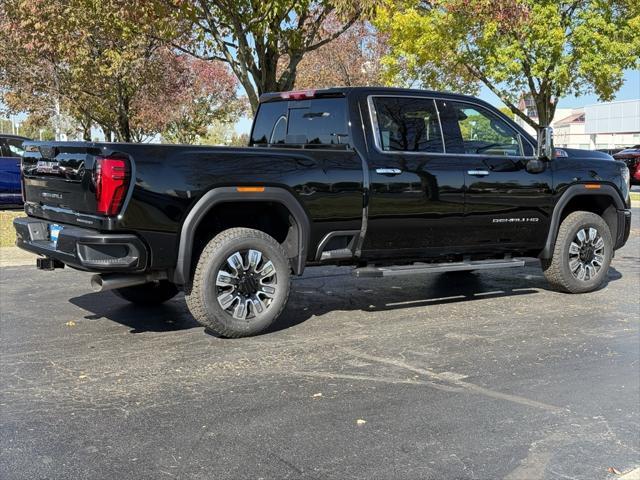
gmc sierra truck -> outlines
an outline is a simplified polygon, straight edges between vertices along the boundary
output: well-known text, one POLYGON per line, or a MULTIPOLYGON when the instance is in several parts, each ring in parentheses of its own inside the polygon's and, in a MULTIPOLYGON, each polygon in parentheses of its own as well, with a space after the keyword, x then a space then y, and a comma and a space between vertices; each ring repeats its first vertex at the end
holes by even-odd
POLYGON ((428 91, 381 88, 335 88, 320 90, 263 94, 253 125, 248 148, 177 145, 65 142, 27 142, 21 165, 26 217, 14 220, 18 246, 41 256, 36 265, 46 271, 65 266, 95 273, 91 281, 95 290, 111 290, 126 300, 142 304, 159 304, 184 291, 189 309, 197 321, 223 337, 240 337, 264 331, 279 317, 288 299, 291 275, 301 275, 306 267, 327 264, 352 266, 356 278, 517 267, 532 257, 539 259, 546 277, 553 288, 572 293, 590 292, 602 284, 615 251, 624 245, 629 235, 631 219, 628 170, 625 164, 599 152, 553 150, 550 128, 541 130, 537 141, 497 109, 474 97, 428 91))

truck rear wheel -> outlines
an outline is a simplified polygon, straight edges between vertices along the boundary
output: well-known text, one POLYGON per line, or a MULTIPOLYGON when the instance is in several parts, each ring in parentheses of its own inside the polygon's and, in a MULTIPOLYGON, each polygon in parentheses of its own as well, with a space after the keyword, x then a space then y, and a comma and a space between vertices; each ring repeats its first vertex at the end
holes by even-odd
POLYGON ((286 305, 290 288, 290 268, 285 252, 277 241, 262 231, 246 228, 231 228, 220 233, 207 244, 200 255, 192 282, 186 293, 186 301, 190 311, 198 322, 215 333, 225 337, 235 338, 257 334, 267 329, 279 316, 286 305))
POLYGON ((167 301, 174 297, 178 292, 178 288, 173 284, 166 280, 147 283, 145 284, 121 288, 112 290, 115 295, 132 303, 143 305, 158 305, 167 301))
POLYGON ((562 223, 558 231, 552 259, 542 260, 542 267, 545 275, 551 286, 558 290, 573 293, 583 293, 595 290, 604 282, 613 255, 612 238, 608 225, 601 217, 593 213, 584 211, 577 211, 568 215, 562 223))

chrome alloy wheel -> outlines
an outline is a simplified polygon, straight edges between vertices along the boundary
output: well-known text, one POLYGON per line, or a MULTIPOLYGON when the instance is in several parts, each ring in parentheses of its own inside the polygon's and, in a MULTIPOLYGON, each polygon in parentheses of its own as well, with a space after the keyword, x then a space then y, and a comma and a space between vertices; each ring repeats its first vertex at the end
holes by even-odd
POLYGON ((257 250, 250 250, 234 252, 219 269, 216 276, 216 294, 219 305, 235 319, 243 320, 259 316, 267 310, 276 294, 278 288, 276 270, 272 262, 261 252, 257 250))
POLYGON ((595 227, 588 227, 579 230, 570 245, 569 250, 569 268, 573 276, 580 281, 587 281, 592 279, 601 269, 605 260, 604 255, 605 242, 595 227))

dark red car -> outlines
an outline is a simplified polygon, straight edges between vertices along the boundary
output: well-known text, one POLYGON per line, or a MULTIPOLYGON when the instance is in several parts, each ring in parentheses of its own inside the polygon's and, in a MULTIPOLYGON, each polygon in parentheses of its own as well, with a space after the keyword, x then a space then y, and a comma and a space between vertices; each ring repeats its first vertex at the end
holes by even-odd
POLYGON ((616 160, 620 160, 626 163, 629 170, 631 179, 631 183, 636 185, 640 184, 640 145, 636 145, 634 146, 623 150, 613 155, 616 160))

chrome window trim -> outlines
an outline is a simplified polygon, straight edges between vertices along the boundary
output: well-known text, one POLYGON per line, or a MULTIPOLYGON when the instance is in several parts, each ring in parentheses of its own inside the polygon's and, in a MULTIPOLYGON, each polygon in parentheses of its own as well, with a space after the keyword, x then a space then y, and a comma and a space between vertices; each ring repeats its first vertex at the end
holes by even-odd
MULTIPOLYGON (((440 119, 439 111, 436 101, 439 100, 450 101, 469 104, 487 110, 486 106, 480 104, 472 101, 464 100, 439 98, 427 95, 403 95, 381 94, 373 94, 367 96, 367 102, 374 141, 374 146, 375 150, 382 154, 401 155, 417 155, 465 157, 479 157, 483 158, 487 157, 529 159, 536 158, 535 154, 530 156, 523 155, 507 156, 479 154, 457 153, 446 153, 446 149, 443 130, 440 119), (438 152, 392 151, 383 150, 380 135, 380 133, 374 101, 375 98, 412 98, 433 101, 436 110, 442 138, 444 152, 438 152)), ((511 125, 506 124, 512 129, 519 141, 522 153, 524 153, 524 146, 521 141, 525 140, 521 133, 514 129, 511 125)), ((534 153, 537 149, 527 140, 526 140, 534 153)))

